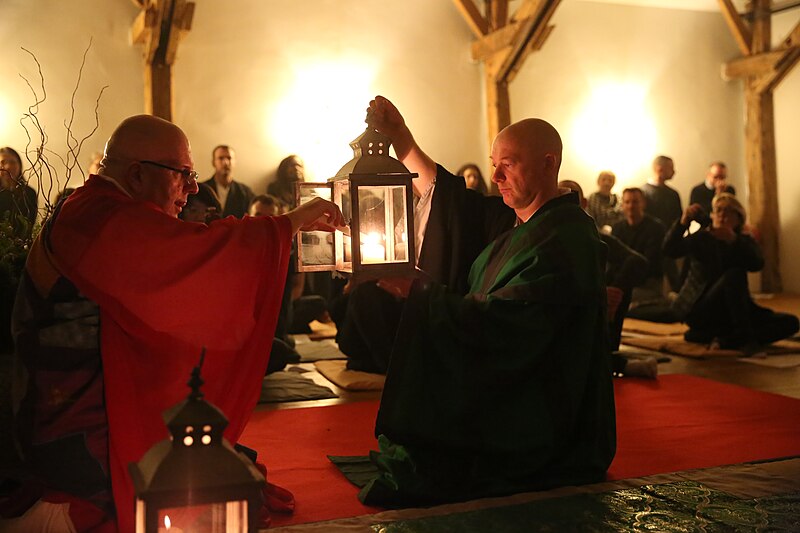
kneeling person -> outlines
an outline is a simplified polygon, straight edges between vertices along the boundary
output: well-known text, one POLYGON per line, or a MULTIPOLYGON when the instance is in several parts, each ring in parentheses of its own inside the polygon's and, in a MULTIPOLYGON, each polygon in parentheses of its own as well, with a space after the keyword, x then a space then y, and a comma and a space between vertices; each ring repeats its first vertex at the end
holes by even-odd
MULTIPOLYGON (((615 414, 607 336, 603 271, 606 253, 591 218, 581 209, 574 194, 560 196, 557 185, 562 143, 554 127, 540 119, 527 119, 506 128, 495 139, 491 156, 496 169, 492 177, 508 206, 515 210, 519 224, 492 242, 472 265, 467 296, 448 293, 443 285, 415 283, 408 297, 393 352, 376 426, 380 450, 371 456, 379 471, 359 495, 366 504, 403 505, 462 500, 602 480, 615 452, 615 414)), ((379 108, 385 100, 372 103, 379 108)))

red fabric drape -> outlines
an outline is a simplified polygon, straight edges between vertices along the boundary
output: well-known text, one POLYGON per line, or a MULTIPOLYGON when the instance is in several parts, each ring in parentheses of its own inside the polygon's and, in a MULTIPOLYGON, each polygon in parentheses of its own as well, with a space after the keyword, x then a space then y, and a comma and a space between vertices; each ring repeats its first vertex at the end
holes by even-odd
POLYGON ((133 201, 111 183, 95 175, 66 202, 52 232, 53 257, 62 273, 101 308, 101 346, 109 429, 109 464, 120 532, 133 531, 134 492, 128 473, 128 463, 138 461, 152 445, 168 436, 161 413, 188 395, 186 384, 203 346, 207 351, 202 372, 206 399, 220 408, 230 421, 224 436, 235 443, 258 399, 279 310, 290 252, 291 229, 287 217, 240 219, 229 218, 207 225, 182 222, 164 214, 151 204, 133 201))

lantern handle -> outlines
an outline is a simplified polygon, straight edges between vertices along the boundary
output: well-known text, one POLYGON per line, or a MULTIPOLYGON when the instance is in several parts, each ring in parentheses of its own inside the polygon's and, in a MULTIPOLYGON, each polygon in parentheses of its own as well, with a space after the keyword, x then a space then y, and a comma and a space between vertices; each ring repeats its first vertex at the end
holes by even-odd
POLYGON ((203 346, 198 364, 192 369, 190 379, 187 384, 192 390, 192 391, 188 398, 195 400, 199 400, 203 398, 203 394, 200 390, 200 388, 204 383, 201 377, 200 372, 204 359, 207 347, 203 346))

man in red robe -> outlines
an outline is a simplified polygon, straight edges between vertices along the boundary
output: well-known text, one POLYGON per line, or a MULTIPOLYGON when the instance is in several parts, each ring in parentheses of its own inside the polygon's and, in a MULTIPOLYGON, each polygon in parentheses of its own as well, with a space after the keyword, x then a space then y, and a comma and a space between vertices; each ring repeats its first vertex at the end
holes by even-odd
MULTIPOLYGON (((331 229, 344 223, 337 206, 318 198, 283 216, 219 220, 208 225, 177 220, 188 196, 198 190, 189 142, 179 127, 156 117, 141 115, 124 120, 108 140, 100 170, 64 202, 49 219, 32 248, 17 299, 14 322, 18 370, 14 385, 15 428, 26 468, 21 488, 35 508, 14 522, 44 516, 50 530, 115 531, 133 531, 133 489, 126 467, 168 435, 160 414, 186 396, 186 379, 205 346, 204 393, 230 419, 225 438, 235 443, 259 397, 280 305, 292 237, 298 230, 331 229)), ((41 523, 31 522, 22 530, 42 530, 41 523)), ((19 505, 14 514, 19 516, 27 505, 19 505)))

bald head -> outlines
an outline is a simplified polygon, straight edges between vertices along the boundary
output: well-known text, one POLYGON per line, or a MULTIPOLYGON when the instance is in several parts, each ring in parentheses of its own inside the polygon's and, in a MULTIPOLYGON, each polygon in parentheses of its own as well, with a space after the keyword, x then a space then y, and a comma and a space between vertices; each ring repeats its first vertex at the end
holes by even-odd
POLYGON ((536 210, 558 194, 558 176, 562 155, 562 142, 560 136, 553 126, 541 119, 525 119, 503 129, 495 138, 492 149, 492 159, 495 169, 491 180, 496 183, 505 203, 514 209, 521 220, 526 221, 536 210))
POLYGON ((542 119, 528 118, 517 122, 501 130, 497 137, 507 136, 513 139, 523 147, 540 157, 550 153, 555 159, 555 165, 553 178, 557 177, 561 162, 563 145, 560 135, 552 125, 542 119))
POLYGON ((177 216, 185 205, 188 195, 197 192, 196 174, 192 177, 188 174, 194 168, 188 138, 179 127, 163 119, 148 115, 138 115, 126 119, 117 127, 107 142, 100 170, 101 174, 114 180, 134 199, 150 202, 171 216, 177 216))
MULTIPOLYGON (((149 115, 137 115, 126 119, 118 126, 106 143, 102 166, 108 173, 117 168, 125 167, 129 162, 144 160, 170 162, 177 164, 187 164, 191 166, 191 155, 188 140, 182 130, 174 124, 163 119, 149 115)), ((115 173, 109 175, 116 177, 115 173)))

